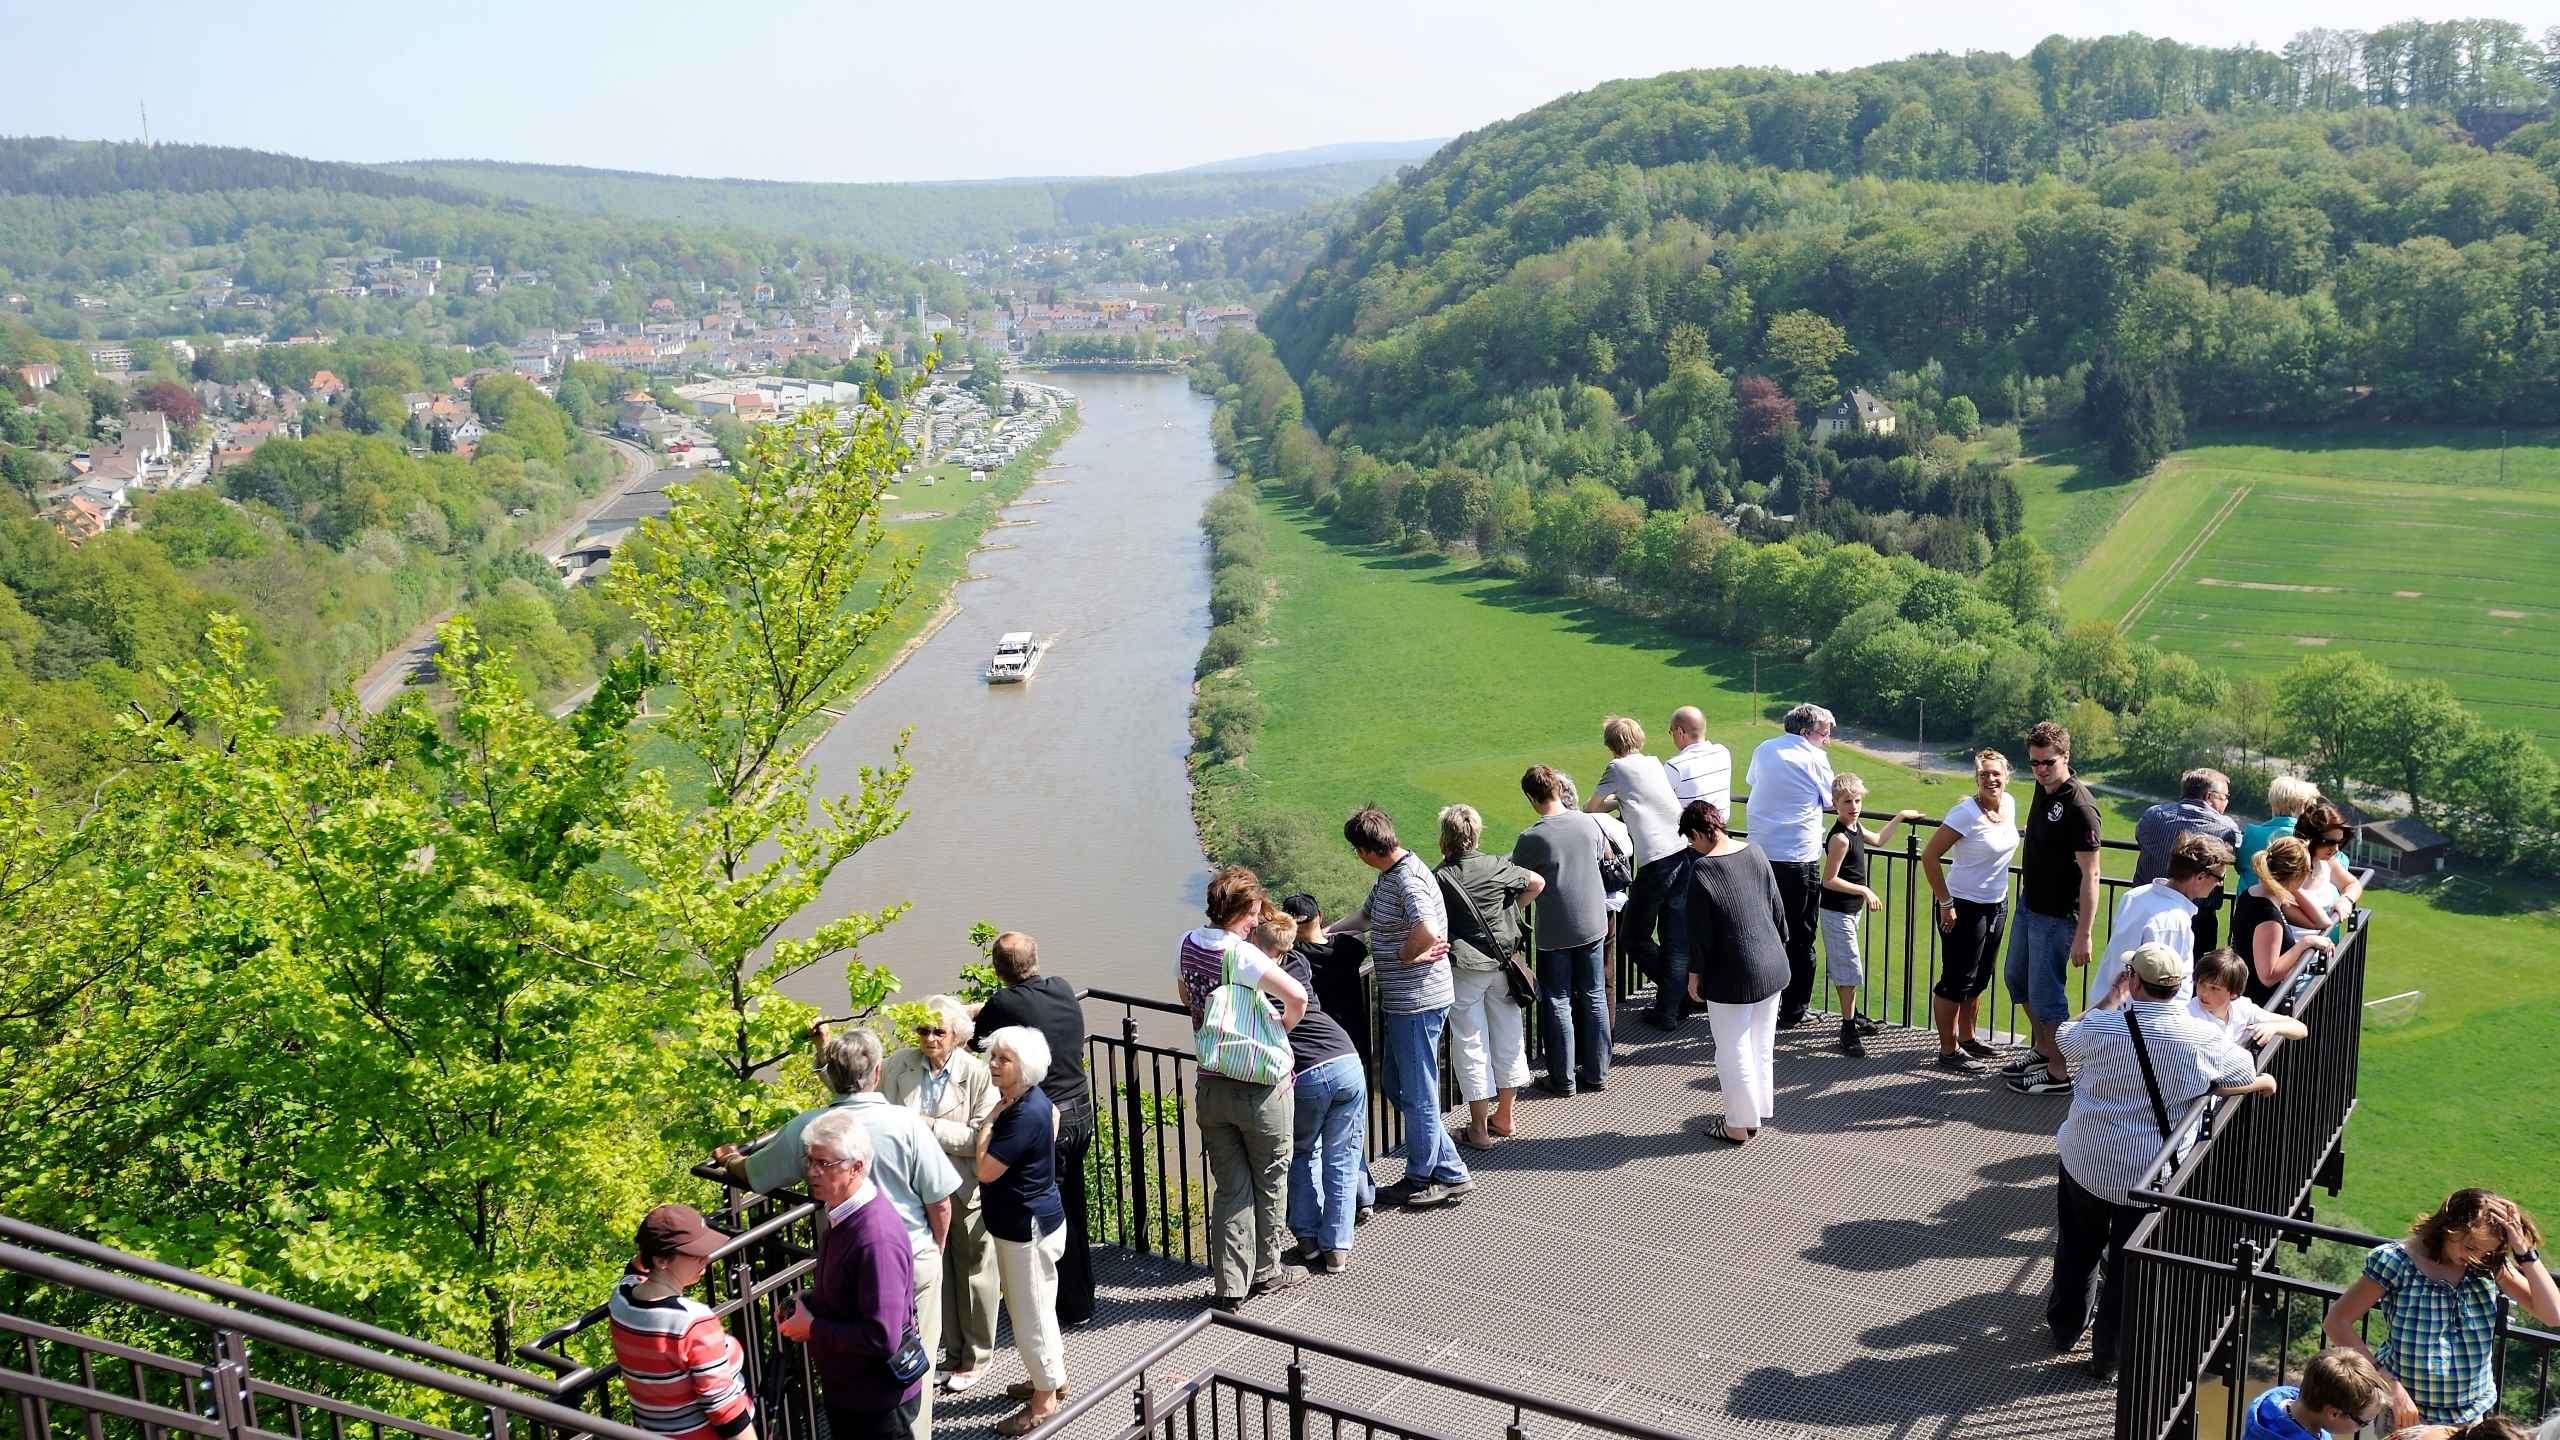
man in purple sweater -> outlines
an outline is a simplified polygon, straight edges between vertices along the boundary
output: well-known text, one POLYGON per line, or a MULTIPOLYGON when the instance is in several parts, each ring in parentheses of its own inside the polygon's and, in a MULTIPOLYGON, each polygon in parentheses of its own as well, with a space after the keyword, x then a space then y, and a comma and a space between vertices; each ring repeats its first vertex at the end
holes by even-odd
POLYGON ((891 1201, 868 1178, 872 1149, 868 1132, 855 1112, 830 1109, 811 1122, 802 1135, 807 1190, 826 1213, 811 1290, 777 1325, 782 1337, 809 1345, 834 1440, 907 1440, 921 1402, 922 1378, 901 1386, 889 1367, 914 1317, 913 1254, 904 1222, 891 1201))

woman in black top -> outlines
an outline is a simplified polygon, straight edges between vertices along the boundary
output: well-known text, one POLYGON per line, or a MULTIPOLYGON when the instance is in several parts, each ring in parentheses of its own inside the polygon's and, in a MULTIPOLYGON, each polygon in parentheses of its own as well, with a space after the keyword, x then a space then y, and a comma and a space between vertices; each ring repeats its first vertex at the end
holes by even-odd
POLYGON ((2250 964, 2245 998, 2266 1007, 2286 987, 2309 952, 2333 953, 2336 945, 2325 932, 2296 925, 2288 911, 2300 911, 2295 890, 2311 875, 2313 863, 2308 845, 2294 836, 2278 837, 2252 858, 2257 885, 2242 892, 2233 906, 2232 945, 2250 964))
POLYGON ((1865 978, 1861 959, 1859 922, 1864 913, 1883 910, 1884 900, 1867 884, 1868 846, 1885 846, 1896 826, 1919 817, 1919 811, 1906 809, 1888 817, 1879 830, 1869 831, 1862 824, 1862 808, 1867 788, 1861 777, 1844 771, 1835 777, 1831 793, 1836 819, 1825 840, 1825 853, 1818 901, 1822 937, 1830 979, 1839 999, 1841 1050, 1850 1056, 1864 1056, 1863 1037, 1877 1033, 1878 1025, 1859 1012, 1858 995, 1865 978))
POLYGON ((1056 1311, 1066 1226, 1056 1140, 1061 1126, 1053 1102, 1033 1077, 1051 1061, 1044 1035, 1030 1026, 1007 1026, 988 1033, 991 1078, 1002 1097, 980 1137, 976 1170, 987 1227, 993 1242, 1012 1332, 1026 1373, 1024 1408, 997 1424, 999 1435, 1022 1436, 1055 1416, 1065 1389, 1063 1348, 1056 1311))
POLYGON ((1691 961, 1688 982, 1690 998, 1707 1006, 1725 1112, 1720 1134, 1728 1143, 1741 1144, 1754 1137, 1772 1114, 1774 1102, 1774 1045, 1779 1001, 1790 979, 1784 910, 1770 862, 1758 847, 1727 834, 1723 814, 1708 801, 1692 801, 1682 812, 1679 831, 1699 852, 1691 865, 1686 921, 1691 961), (1700 838, 1712 835, 1712 843, 1700 848, 1700 838))
POLYGON ((1374 1186, 1368 1183, 1365 1157, 1368 1093, 1362 1063, 1348 1031, 1321 1007, 1309 956, 1294 944, 1300 931, 1295 917, 1274 911, 1252 932, 1252 942, 1311 994, 1303 1017, 1288 1033, 1292 1052, 1292 1146, 1288 1170, 1286 1222, 1299 1250, 1298 1264, 1331 1274, 1346 1268, 1360 1209, 1374 1203, 1374 1186))
POLYGON ((1055 1108, 1058 1117, 1057 1182, 1067 1217, 1066 1251, 1060 1267, 1057 1311, 1061 1325, 1076 1327, 1092 1319, 1094 1299, 1086 1189, 1086 1158, 1095 1130, 1090 1086, 1083 1065, 1088 1030, 1075 988, 1061 978, 1040 974, 1036 940, 1024 932, 1007 932, 996 939, 990 958, 1004 987, 976 1010, 974 1048, 984 1050, 987 1036, 997 1029, 1018 1025, 1037 1029, 1049 1043, 1050 1063, 1037 1082, 1055 1108))

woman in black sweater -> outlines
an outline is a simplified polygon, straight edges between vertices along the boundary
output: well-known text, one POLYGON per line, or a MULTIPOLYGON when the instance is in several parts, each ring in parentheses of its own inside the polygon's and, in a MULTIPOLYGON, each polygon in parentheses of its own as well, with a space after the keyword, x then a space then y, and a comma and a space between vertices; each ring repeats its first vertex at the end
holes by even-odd
POLYGON ((1680 831, 1695 846, 1712 837, 1691 862, 1686 927, 1691 959, 1687 981, 1690 998, 1707 1006, 1724 1109, 1721 1137, 1737 1146, 1753 1138, 1774 1112, 1774 1043, 1780 997, 1791 977, 1786 951, 1787 921, 1769 860, 1758 847, 1727 834, 1724 814, 1708 801, 1692 801, 1681 813, 1680 831))

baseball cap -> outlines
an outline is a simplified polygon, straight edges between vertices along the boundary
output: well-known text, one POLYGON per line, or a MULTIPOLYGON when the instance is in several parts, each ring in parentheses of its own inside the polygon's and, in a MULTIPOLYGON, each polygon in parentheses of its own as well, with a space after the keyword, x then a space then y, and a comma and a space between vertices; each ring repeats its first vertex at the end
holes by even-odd
POLYGON ((675 1254, 704 1257, 714 1254, 725 1238, 710 1228, 698 1210, 686 1205, 671 1203, 656 1207, 642 1221, 636 1237, 637 1248, 645 1255, 661 1256, 675 1254))
POLYGON ((1321 912, 1316 898, 1311 893, 1299 892, 1284 897, 1280 903, 1282 910, 1292 918, 1302 922, 1315 918, 1321 912))
POLYGON ((2128 958, 2128 966, 2141 981, 2154 987, 2183 984, 2192 976, 2193 967, 2191 959, 2161 942, 2145 942, 2133 950, 2128 958))

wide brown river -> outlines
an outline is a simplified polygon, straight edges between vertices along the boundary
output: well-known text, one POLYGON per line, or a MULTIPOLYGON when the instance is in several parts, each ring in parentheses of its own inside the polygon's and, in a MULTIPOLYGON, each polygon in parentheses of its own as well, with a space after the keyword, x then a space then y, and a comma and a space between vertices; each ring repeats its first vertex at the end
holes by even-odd
MULTIPOLYGON (((860 765, 885 763, 901 727, 913 726, 905 825, 843 865, 793 934, 820 918, 907 901, 914 908, 864 947, 863 959, 895 969, 909 1000, 947 987, 972 957, 966 934, 978 919, 1037 936, 1044 970, 1090 986, 1154 994, 1167 990, 1175 939, 1195 921, 1207 871, 1189 815, 1186 761, 1191 674, 1207 628, 1208 561, 1198 515, 1224 479, 1207 440, 1212 404, 1175 375, 1075 373, 1060 380, 1080 398, 1081 426, 987 541, 954 593, 959 613, 856 705, 813 751, 820 795, 856 788, 860 765), (990 687, 981 677, 998 635, 1021 629, 1054 641, 1028 684, 990 687)), ((791 981, 790 993, 837 1013, 847 996, 841 964, 818 966, 791 981)))

